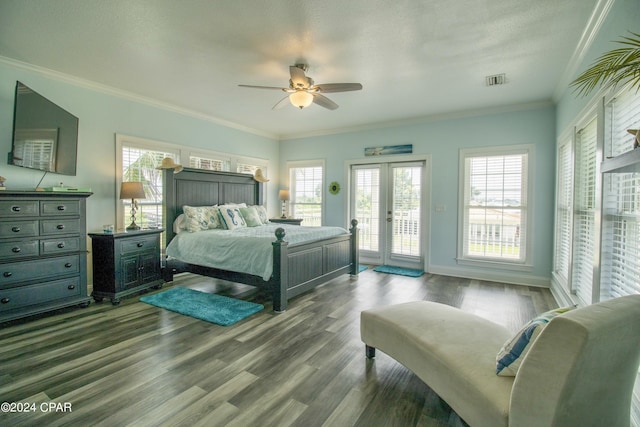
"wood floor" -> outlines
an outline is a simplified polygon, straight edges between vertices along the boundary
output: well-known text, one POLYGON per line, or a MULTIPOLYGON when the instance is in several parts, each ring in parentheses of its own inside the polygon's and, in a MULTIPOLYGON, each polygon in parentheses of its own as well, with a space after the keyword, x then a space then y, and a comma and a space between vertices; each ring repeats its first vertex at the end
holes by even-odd
POLYGON ((250 287, 187 274, 181 275, 170 286, 182 286, 265 303, 265 310, 227 328, 140 303, 137 295, 124 299, 117 308, 106 302, 0 325, 0 402, 22 402, 12 408, 32 411, 17 413, 0 413, 1 426, 251 426, 462 426, 466 425, 440 398, 408 370, 380 351, 374 361, 367 361, 359 334, 359 314, 363 309, 414 300, 430 300, 445 303, 488 318, 515 331, 537 313, 556 307, 549 290, 424 274, 418 279, 366 271, 354 280, 345 275, 290 301, 288 311, 275 315, 268 300, 250 287))

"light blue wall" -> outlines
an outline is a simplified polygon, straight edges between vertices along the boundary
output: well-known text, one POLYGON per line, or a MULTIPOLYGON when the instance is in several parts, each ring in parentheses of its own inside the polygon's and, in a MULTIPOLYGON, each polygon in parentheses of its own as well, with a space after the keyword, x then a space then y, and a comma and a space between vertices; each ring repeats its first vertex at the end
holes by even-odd
MULTIPOLYGON (((485 278, 489 276, 519 283, 542 284, 548 285, 551 268, 553 226, 555 147, 555 107, 546 106, 525 110, 505 112, 488 115, 461 118, 364 131, 281 141, 281 177, 286 177, 286 165, 288 161, 324 159, 326 168, 326 183, 323 196, 326 202, 325 213, 325 225, 346 226, 344 214, 347 208, 347 198, 331 195, 326 188, 331 181, 338 181, 344 189, 348 181, 345 170, 345 161, 364 158, 364 147, 387 145, 413 144, 413 154, 431 155, 432 169, 431 177, 430 236, 429 264, 432 271, 456 273, 462 276, 485 278), (498 272, 494 269, 474 269, 459 267, 456 261, 458 200, 458 172, 459 150, 463 148, 501 146, 501 145, 533 144, 535 148, 535 167, 534 202, 531 211, 534 223, 533 258, 534 268, 531 273, 498 272), (435 205, 446 205, 446 212, 435 212, 435 205)), ((390 161, 394 156, 387 156, 390 161)))
MULTIPOLYGON (((576 77, 593 63, 593 62, 605 52, 622 46, 615 42, 626 36, 630 36, 629 30, 640 34, 640 0, 615 0, 614 5, 607 15, 593 42, 592 46, 588 49, 581 64, 572 79, 576 77)), ((602 96, 597 90, 585 97, 578 96, 568 87, 557 104, 557 131, 558 135, 567 130, 579 116, 595 97, 602 96)))
MULTIPOLYGON (((79 139, 77 177, 47 174, 40 186, 47 187, 63 182, 67 185, 92 188, 93 194, 87 201, 88 231, 102 231, 102 224, 115 223, 116 208, 115 159, 115 133, 152 140, 269 160, 269 175, 276 183, 279 160, 279 141, 269 138, 223 126, 210 121, 178 113, 96 90, 6 62, 0 62, 0 160, 0 174, 6 178, 7 189, 24 190, 33 190, 42 176, 43 172, 7 165, 6 155, 11 149, 14 97, 16 80, 20 81, 73 114, 79 118, 79 139)), ((270 213, 274 215, 279 212, 279 202, 277 198, 277 185, 269 183, 266 187, 270 213)))

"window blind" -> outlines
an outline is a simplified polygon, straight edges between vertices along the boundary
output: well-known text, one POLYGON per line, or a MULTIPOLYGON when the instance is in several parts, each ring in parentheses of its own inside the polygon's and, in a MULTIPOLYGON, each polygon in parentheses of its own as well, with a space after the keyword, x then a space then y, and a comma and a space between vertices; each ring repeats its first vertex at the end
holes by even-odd
POLYGON ((557 165, 556 216, 554 267, 556 278, 562 281, 562 285, 568 289, 569 283, 569 274, 571 250, 572 230, 573 181, 573 157, 571 140, 568 140, 559 147, 557 157, 557 165))
POLYGON ((595 118, 582 129, 578 131, 576 136, 575 161, 574 205, 573 218, 573 254, 571 280, 573 292, 586 304, 591 304, 593 299, 592 292, 595 246, 597 241, 595 224, 596 178, 597 121, 595 118))
POLYGON ((421 222, 421 189, 422 167, 404 166, 392 166, 393 186, 393 204, 392 209, 393 213, 392 248, 392 253, 413 256, 421 256, 420 238, 421 234, 420 228, 421 222))
POLYGON ((463 235, 463 256, 468 258, 487 259, 516 262, 524 262, 526 258, 526 240, 528 164, 528 153, 521 154, 466 156, 465 161, 465 168, 463 235))
MULTIPOLYGON (((151 150, 123 144, 122 149, 122 167, 123 165, 122 178, 123 182, 142 182, 146 197, 144 200, 138 200, 138 211, 136 217, 136 223, 144 228, 145 227, 162 225, 162 177, 163 171, 155 168, 161 165, 162 161, 165 157, 171 157, 178 163, 177 154, 168 152, 151 150)), ((122 200, 124 212, 123 218, 127 219, 130 215, 130 200, 122 200)))
POLYGON ((229 171, 230 167, 229 164, 229 160, 219 159, 195 155, 191 154, 189 158, 189 167, 193 168, 209 170, 220 171, 229 171))
MULTIPOLYGON (((606 299, 626 295, 640 293, 640 173, 615 173, 606 175, 603 195, 603 210, 604 214, 603 229, 603 284, 607 284, 601 289, 601 298, 606 299)), ((610 115, 609 150, 614 156, 633 150, 634 137, 626 130, 640 126, 640 97, 633 91, 628 91, 621 94, 609 104, 610 115)))
POLYGON ((322 225, 322 204, 323 182, 323 166, 305 166, 303 167, 290 167, 290 203, 291 213, 294 217, 303 219, 302 225, 309 226, 318 226, 322 225))

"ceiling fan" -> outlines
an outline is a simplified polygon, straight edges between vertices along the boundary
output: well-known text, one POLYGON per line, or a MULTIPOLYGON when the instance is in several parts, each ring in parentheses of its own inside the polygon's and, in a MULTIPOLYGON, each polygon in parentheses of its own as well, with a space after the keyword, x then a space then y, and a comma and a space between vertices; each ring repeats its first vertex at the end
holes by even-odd
POLYGON ((328 109, 333 110, 338 109, 338 104, 323 95, 323 93, 331 93, 361 90, 363 86, 359 83, 340 83, 314 84, 314 80, 304 74, 308 69, 307 64, 298 64, 289 67, 291 78, 289 82, 289 87, 285 88, 268 86, 244 85, 239 85, 240 87, 281 90, 289 94, 273 106, 272 110, 278 109, 287 104, 287 100, 293 105, 301 109, 307 107, 313 103, 328 109))

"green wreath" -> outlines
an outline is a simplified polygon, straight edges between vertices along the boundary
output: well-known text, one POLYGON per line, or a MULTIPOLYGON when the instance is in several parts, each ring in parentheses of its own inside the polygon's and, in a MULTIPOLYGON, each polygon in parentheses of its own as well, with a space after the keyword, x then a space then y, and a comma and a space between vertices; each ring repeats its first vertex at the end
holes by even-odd
POLYGON ((329 186, 329 192, 334 195, 339 193, 340 189, 340 185, 339 183, 334 181, 329 186))

